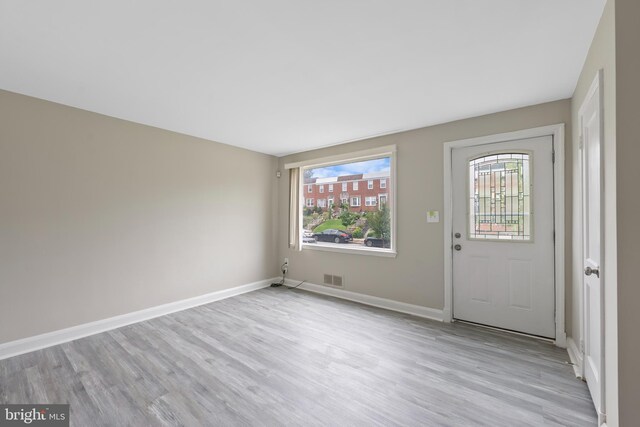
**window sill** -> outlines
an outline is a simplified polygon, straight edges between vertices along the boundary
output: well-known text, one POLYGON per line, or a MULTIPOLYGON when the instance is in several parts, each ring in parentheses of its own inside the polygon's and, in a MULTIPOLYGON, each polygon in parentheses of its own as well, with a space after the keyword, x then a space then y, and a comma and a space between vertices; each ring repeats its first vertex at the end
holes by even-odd
POLYGON ((302 243, 302 250, 311 250, 320 251, 341 253, 359 255, 377 256, 380 257, 397 258, 397 252, 386 249, 366 248, 368 249, 360 248, 343 248, 331 246, 327 246, 314 244, 308 244, 302 243))

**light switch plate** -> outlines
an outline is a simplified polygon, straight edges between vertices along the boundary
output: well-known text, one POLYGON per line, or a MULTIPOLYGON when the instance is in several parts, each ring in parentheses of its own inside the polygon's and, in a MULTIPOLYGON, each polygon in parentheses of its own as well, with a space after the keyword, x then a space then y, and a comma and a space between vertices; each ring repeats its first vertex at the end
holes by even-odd
POLYGON ((433 210, 427 212, 427 222, 430 223, 438 223, 439 221, 439 211, 435 211, 433 210))

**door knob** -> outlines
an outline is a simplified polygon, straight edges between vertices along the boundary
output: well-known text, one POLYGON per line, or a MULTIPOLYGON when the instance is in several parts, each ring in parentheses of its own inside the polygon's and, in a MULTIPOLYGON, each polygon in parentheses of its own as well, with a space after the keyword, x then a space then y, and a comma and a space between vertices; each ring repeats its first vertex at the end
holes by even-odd
POLYGON ((599 279, 599 268, 592 268, 587 266, 584 271, 584 272, 586 276, 590 276, 593 274, 595 274, 599 279))
POLYGON ((462 247, 460 244, 456 244, 454 247, 454 248, 456 251, 460 251, 462 247))

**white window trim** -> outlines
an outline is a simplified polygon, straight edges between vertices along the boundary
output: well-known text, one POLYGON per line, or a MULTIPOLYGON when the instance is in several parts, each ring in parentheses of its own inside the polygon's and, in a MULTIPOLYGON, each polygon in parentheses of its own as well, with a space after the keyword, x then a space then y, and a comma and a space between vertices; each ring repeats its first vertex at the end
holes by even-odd
POLYGON ((343 248, 332 246, 323 246, 315 244, 306 244, 300 248, 303 250, 308 250, 326 252, 332 252, 348 254, 362 255, 397 258, 397 252, 386 249, 374 248, 343 248))
POLYGON ((353 181, 353 191, 358 191, 359 189, 359 182, 357 181, 353 181))
POLYGON ((367 183, 367 189, 373 189, 374 185, 374 180, 368 180, 367 183))
POLYGON ((332 193, 334 190, 334 186, 333 184, 329 184, 328 187, 328 192, 332 193))
POLYGON ((386 188, 386 185, 387 179, 385 178, 379 180, 379 184, 381 189, 386 188))
POLYGON ((314 207, 315 205, 315 200, 312 198, 306 198, 305 202, 305 206, 308 207, 314 207), (311 201, 311 204, 309 204, 309 201, 311 201))
MULTIPOLYGON (((391 185, 389 191, 393 196, 388 198, 388 202, 392 203, 393 208, 391 212, 391 228, 392 232, 391 245, 391 249, 376 249, 370 248, 364 249, 352 248, 346 249, 337 247, 321 246, 315 246, 312 244, 302 244, 302 237, 303 233, 298 233, 298 250, 311 250, 352 254, 354 255, 359 254, 371 256, 393 257, 397 257, 397 228, 398 206, 395 197, 397 193, 397 150, 396 145, 389 145, 345 154, 284 164, 285 169, 300 168, 319 167, 343 163, 352 163, 358 161, 369 160, 386 156, 390 157, 391 167, 390 175, 388 179, 391 179, 391 185)), ((303 206, 301 204, 298 214, 301 219, 302 215, 303 206)), ((302 178, 300 182, 299 192, 302 192, 302 178)))
POLYGON ((342 192, 347 192, 348 190, 348 184, 347 182, 343 182, 342 185, 342 192))
POLYGON ((319 185, 319 193, 324 193, 324 185, 319 185))
POLYGON ((312 184, 308 184, 307 187, 307 193, 312 193, 313 191, 313 186, 312 184))
POLYGON ((373 207, 378 205, 378 200, 376 196, 366 196, 365 199, 365 206, 368 207, 373 207))
POLYGON ((362 206, 361 201, 362 203, 361 196, 351 196, 350 199, 350 207, 360 207, 362 206), (353 200, 357 198, 358 204, 353 204, 353 200))
POLYGON ((393 159, 397 150, 396 145, 391 145, 365 150, 339 155, 290 163, 284 165, 285 169, 300 168, 300 167, 309 168, 309 167, 316 168, 324 166, 345 163, 350 163, 378 158, 388 155, 393 159))

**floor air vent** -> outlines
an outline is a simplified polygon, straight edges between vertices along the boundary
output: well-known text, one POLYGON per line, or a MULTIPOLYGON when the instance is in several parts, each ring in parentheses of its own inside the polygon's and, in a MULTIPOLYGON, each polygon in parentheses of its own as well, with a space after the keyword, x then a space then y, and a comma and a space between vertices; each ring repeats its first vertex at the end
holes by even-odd
POLYGON ((324 274, 324 282, 323 280, 324 285, 332 286, 337 287, 343 287, 343 277, 341 276, 334 275, 328 274, 324 274))

